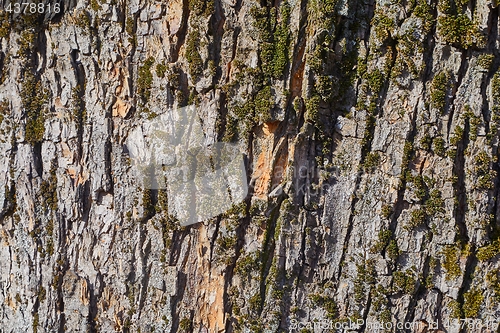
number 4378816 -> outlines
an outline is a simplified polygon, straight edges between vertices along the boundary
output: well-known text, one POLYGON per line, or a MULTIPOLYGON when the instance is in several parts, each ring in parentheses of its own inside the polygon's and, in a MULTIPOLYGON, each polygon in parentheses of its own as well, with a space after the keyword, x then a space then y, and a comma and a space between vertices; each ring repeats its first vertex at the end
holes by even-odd
POLYGON ((18 14, 22 13, 25 14, 33 14, 38 13, 40 14, 49 12, 52 13, 52 12, 58 14, 61 10, 59 2, 54 4, 46 3, 48 4, 38 3, 23 2, 21 3, 14 3, 16 4, 9 3, 5 9, 6 12, 18 14))

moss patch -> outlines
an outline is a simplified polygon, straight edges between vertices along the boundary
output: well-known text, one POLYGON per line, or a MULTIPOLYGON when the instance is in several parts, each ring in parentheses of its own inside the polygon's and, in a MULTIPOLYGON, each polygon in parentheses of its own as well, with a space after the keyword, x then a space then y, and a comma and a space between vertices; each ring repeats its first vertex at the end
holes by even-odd
POLYGON ((500 239, 496 239, 490 244, 482 247, 478 249, 477 254, 477 258, 481 261, 486 261, 491 259, 500 254, 500 239))
POLYGON ((368 172, 372 172, 373 170, 374 169, 379 166, 380 162, 380 156, 378 152, 369 152, 365 158, 364 165, 365 170, 368 172))
POLYGON ((203 73, 203 61, 199 52, 200 42, 200 34, 198 30, 193 30, 188 36, 186 44, 186 59, 188 63, 189 67, 189 73, 195 83, 203 73))
POLYGON ((465 318, 475 318, 478 316, 480 308, 484 298, 483 294, 481 290, 477 288, 473 288, 468 292, 464 294, 464 306, 462 307, 465 318))
POLYGON ((415 290, 416 282, 414 275, 414 273, 409 270, 405 271, 395 271, 393 274, 393 283, 395 291, 404 293, 408 294, 412 294, 415 290))
POLYGON ((494 189, 494 179, 496 175, 495 171, 491 169, 492 158, 484 151, 482 151, 476 155, 474 159, 474 172, 478 178, 477 177, 477 182, 476 187, 480 189, 494 189))
POLYGON ((43 90, 40 80, 28 69, 25 73, 22 83, 21 94, 22 101, 26 114, 26 132, 25 136, 27 143, 34 144, 42 141, 45 129, 44 124, 44 112, 45 114, 44 106, 48 99, 48 92, 43 90))
POLYGON ((451 245, 447 246, 442 250, 443 260, 442 266, 446 271, 446 280, 451 280, 462 275, 462 271, 459 264, 460 255, 461 251, 459 245, 455 244, 456 245, 451 245))
POLYGON ((470 46, 482 45, 484 37, 480 33, 478 28, 466 14, 459 14, 457 15, 446 15, 438 17, 438 30, 440 34, 447 43, 452 44, 465 49, 472 47, 470 46))
POLYGON ((144 104, 147 102, 150 96, 150 90, 152 86, 153 78, 152 74, 151 69, 154 63, 154 57, 149 57, 144 63, 143 65, 139 67, 138 71, 137 86, 137 91, 139 96, 144 104))
POLYGON ((448 72, 439 72, 433 79, 431 86, 431 102, 433 107, 437 109, 443 114, 445 113, 446 109, 446 104, 448 91, 450 87, 450 76, 448 72))

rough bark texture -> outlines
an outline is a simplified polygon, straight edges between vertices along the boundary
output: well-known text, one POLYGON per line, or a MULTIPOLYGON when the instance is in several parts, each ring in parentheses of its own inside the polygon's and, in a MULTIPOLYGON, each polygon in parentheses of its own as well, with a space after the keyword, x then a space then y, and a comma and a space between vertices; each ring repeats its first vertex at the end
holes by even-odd
MULTIPOLYGON (((484 0, 401 1, 331 0, 246 1, 238 0, 140 0, 104 2, 80 0, 63 4, 61 14, 10 19, 3 12, 0 24, 0 183, 0 332, 273 332, 290 330, 292 321, 365 319, 374 322, 441 322, 441 331, 488 332, 487 328, 446 328, 443 323, 454 318, 478 318, 484 321, 500 318, 500 207, 498 203, 498 133, 500 118, 500 63, 497 3, 484 0), (133 176, 124 144, 131 129, 167 109, 204 101, 216 104, 213 112, 199 114, 221 141, 237 142, 247 159, 251 192, 247 200, 222 216, 183 229, 168 213, 166 193, 140 188, 133 176)), ((357 331, 374 331, 365 325, 357 331)))

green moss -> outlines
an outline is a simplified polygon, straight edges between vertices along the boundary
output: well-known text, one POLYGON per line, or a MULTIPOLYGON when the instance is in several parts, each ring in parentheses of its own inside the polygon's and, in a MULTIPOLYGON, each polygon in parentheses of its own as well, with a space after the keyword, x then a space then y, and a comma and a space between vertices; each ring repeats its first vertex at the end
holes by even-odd
MULTIPOLYGON (((479 126, 481 123, 481 119, 473 113, 469 105, 465 105, 464 108, 464 112, 461 117, 467 121, 468 121, 470 127, 469 134, 469 139, 474 142, 477 138, 479 126)), ((461 136, 463 137, 463 131, 461 136)))
POLYGON ((408 271, 395 271, 393 274, 393 284, 395 291, 404 293, 408 294, 412 294, 415 290, 416 282, 414 275, 410 270, 406 270, 408 271))
POLYGON ((194 87, 190 89, 190 91, 188 99, 188 105, 194 105, 199 106, 200 102, 200 99, 199 94, 194 87))
POLYGON ((392 232, 387 229, 383 229, 385 230, 380 230, 378 234, 378 240, 376 244, 370 250, 374 253, 379 253, 383 251, 389 243, 392 237, 392 232))
POLYGON ((494 269, 490 271, 489 271, 486 276, 486 280, 491 291, 492 290, 493 290, 496 301, 500 300, 500 270, 498 269, 494 269))
POLYGON ((260 268, 259 260, 258 259, 255 254, 250 255, 242 256, 237 260, 234 272, 243 276, 251 276, 252 272, 258 272, 260 268))
POLYGON ((72 89, 72 100, 73 104, 72 113, 72 118, 76 121, 77 125, 81 126, 85 121, 87 117, 85 106, 85 101, 82 90, 80 85, 78 85, 72 89))
POLYGON ((500 102, 500 72, 497 71, 494 75, 491 81, 491 88, 494 101, 494 103, 498 105, 500 102))
POLYGON ((438 264, 438 260, 435 258, 431 256, 429 259, 428 266, 429 264, 429 271, 427 276, 423 282, 425 286, 427 289, 431 289, 434 288, 434 282, 435 270, 438 264))
POLYGON ((464 128, 460 126, 456 126, 454 129, 454 133, 453 134, 450 138, 450 144, 454 146, 458 146, 459 143, 462 142, 464 135, 464 128))
POLYGON ((98 0, 90 0, 90 5, 93 11, 97 12, 98 11, 102 9, 102 8, 98 0))
POLYGON ((48 239, 47 242, 47 244, 45 250, 48 255, 51 256, 54 254, 54 244, 52 239, 48 239))
POLYGON ((9 20, 8 13, 3 11, 0 11, 0 38, 5 38, 9 36, 11 27, 10 24, 9 20))
POLYGON ((455 244, 456 245, 449 245, 445 247, 442 251, 443 259, 442 265, 446 272, 446 280, 451 280, 462 275, 462 271, 459 264, 459 260, 461 251, 459 245, 455 244))
POLYGON ((479 315, 479 311, 484 298, 483 294, 481 290, 477 288, 473 288, 468 292, 464 294, 464 300, 463 313, 466 318, 475 318, 479 315))
POLYGON ((271 86, 266 86, 260 90, 255 97, 254 101, 256 122, 266 122, 271 119, 271 115, 270 111, 274 106, 274 99, 272 93, 271 86))
POLYGON ((462 48, 467 49, 473 46, 482 45, 484 42, 484 38, 479 31, 477 27, 466 14, 460 14, 456 15, 445 15, 438 17, 438 30, 440 34, 447 43, 455 45, 462 48))
POLYGON ((488 153, 484 152, 486 151, 481 151, 475 156, 474 161, 474 171, 479 175, 488 173, 490 171, 490 167, 492 160, 488 153))
POLYGON ((460 304, 457 300, 452 299, 449 303, 448 306, 451 310, 451 317, 454 318, 462 318, 463 316, 462 312, 462 308, 460 304))
POLYGON ((0 69, 0 85, 4 83, 9 74, 9 65, 11 61, 11 57, 10 53, 7 52, 4 57, 3 61, 3 65, 0 69))
POLYGON ((151 189, 145 189, 143 192, 142 199, 143 215, 145 220, 150 218, 155 215, 156 209, 155 211, 155 206, 153 203, 153 194, 151 189))
POLYGON ((153 80, 153 76, 151 72, 151 69, 154 63, 154 57, 149 57, 144 63, 143 65, 138 68, 137 87, 137 93, 141 99, 142 103, 146 103, 150 97, 150 90, 152 86, 153 80))
POLYGON ((475 141, 477 138, 478 134, 479 126, 481 123, 481 121, 479 117, 475 116, 471 116, 469 119, 470 128, 469 137, 471 141, 475 141))
POLYGON ((53 280, 51 286, 52 284, 53 289, 56 289, 57 290, 59 286, 60 281, 60 277, 59 273, 56 272, 54 276, 53 275, 53 280))
POLYGON ((424 181, 423 176, 419 175, 418 175, 414 177, 407 177, 407 181, 411 181, 411 182, 413 186, 413 190, 415 195, 419 201, 423 201, 427 196, 428 192, 426 185, 424 181))
POLYGON ((175 65, 168 69, 167 74, 166 74, 169 87, 173 89, 178 89, 180 86, 180 71, 179 67, 175 65))
POLYGON ((42 141, 45 129, 44 124, 44 106, 48 98, 48 93, 42 89, 42 85, 39 79, 28 69, 25 73, 22 83, 21 94, 22 101, 26 114, 26 132, 25 136, 27 143, 34 144, 42 141))
POLYGON ((256 293, 248 300, 250 308, 251 311, 255 313, 259 312, 261 308, 262 299, 260 293, 256 293))
POLYGON ((51 218, 47 223, 45 230, 48 236, 52 237, 53 235, 54 226, 54 222, 51 218))
POLYGON ((332 320, 336 317, 337 313, 337 305, 333 298, 326 296, 325 296, 318 294, 314 294, 310 296, 310 297, 313 303, 319 306, 320 306, 326 311, 328 319, 332 320))
POLYGON ((379 95, 382 89, 384 82, 384 77, 382 73, 379 69, 375 69, 375 70, 366 74, 366 78, 369 86, 373 94, 377 96, 379 95))
POLYGON ((389 259, 394 260, 396 260, 400 254, 400 251, 396 240, 392 239, 387 246, 386 251, 386 253, 389 259))
POLYGON ((250 13, 254 21, 253 25, 258 31, 262 40, 267 41, 271 39, 272 33, 270 17, 270 12, 268 7, 263 7, 261 8, 257 6, 253 6, 250 10, 250 13))
POLYGON ((433 107, 437 109, 443 114, 445 113, 446 109, 446 103, 448 91, 450 87, 450 77, 449 73, 445 72, 439 72, 433 79, 431 86, 431 103, 433 107))
POLYGON ((375 263, 373 259, 370 259, 357 264, 356 263, 357 270, 357 274, 356 278, 354 282, 354 297, 357 303, 364 303, 366 296, 366 289, 365 285, 371 285, 375 284, 377 275, 375 268, 375 263))
POLYGON ((320 96, 323 101, 327 102, 331 100, 333 96, 334 92, 334 79, 332 76, 322 75, 318 75, 315 84, 315 89, 316 93, 320 96))
POLYGON ((207 62, 208 67, 209 75, 213 77, 214 76, 217 74, 217 66, 214 60, 208 60, 208 64, 207 62))
POLYGON ((158 63, 156 66, 156 73, 158 77, 163 78, 165 77, 165 73, 166 73, 168 68, 164 61, 161 62, 163 63, 158 63))
POLYGON ((373 289, 372 294, 372 302, 373 310, 377 312, 381 311, 383 308, 388 307, 388 300, 387 289, 383 287, 383 286, 379 284, 376 288, 373 289))
POLYGON ((20 38, 18 40, 19 49, 17 53, 18 56, 25 59, 26 60, 31 61, 30 56, 35 46, 35 42, 36 36, 32 31, 22 31, 21 34, 20 38))
POLYGON ((427 216, 424 209, 420 208, 413 210, 410 215, 410 219, 405 227, 405 229, 409 230, 413 230, 425 224, 425 223, 427 216))
POLYGON ((479 248, 477 252, 477 258, 481 261, 486 261, 491 259, 500 254, 500 239, 496 239, 490 244, 479 248))
POLYGON ((402 164, 402 168, 401 166, 402 172, 403 173, 404 173, 408 167, 408 165, 411 160, 413 153, 413 143, 409 141, 406 141, 403 149, 402 164))
POLYGON ((444 213, 444 200, 442 199, 442 195, 440 191, 437 189, 435 189, 431 191, 428 199, 425 203, 425 209, 427 214, 431 216, 435 215, 438 213, 444 213))
POLYGON ((46 209, 49 209, 54 211, 57 210, 58 198, 57 193, 58 183, 57 185, 56 167, 51 167, 50 174, 47 180, 42 180, 41 187, 40 186, 41 197, 44 201, 44 205, 46 209))
POLYGON ((186 50, 185 54, 189 67, 189 73, 195 83, 203 73, 203 61, 199 52, 200 42, 200 34, 198 30, 193 30, 188 36, 186 44, 186 50))
POLYGON ((270 78, 282 78, 286 67, 289 63, 289 49, 290 35, 289 24, 291 9, 288 1, 283 1, 279 9, 279 22, 274 8, 271 8, 267 6, 260 8, 257 5, 251 8, 250 13, 253 18, 253 24, 259 34, 260 47, 259 52, 259 56, 261 63, 261 70, 265 77, 270 78))
POLYGON ((357 303, 363 303, 365 299, 365 291, 366 293, 365 287, 362 281, 358 280, 357 279, 354 283, 354 298, 357 303))
POLYGON ((493 143, 493 139, 498 135, 500 122, 500 107, 496 105, 494 105, 491 109, 491 116, 490 127, 488 133, 486 134, 487 144, 491 145, 493 143))
POLYGON ((90 33, 91 25, 91 19, 90 15, 86 10, 82 10, 78 15, 76 18, 76 25, 80 28, 83 35, 87 35, 90 33))
POLYGON ((444 157, 446 153, 445 146, 445 140, 441 137, 437 137, 433 139, 432 144, 432 149, 434 152, 436 154, 441 157, 444 157))
POLYGON ((311 1, 311 10, 314 14, 315 22, 314 22, 317 27, 324 29, 331 33, 334 29, 334 25, 336 21, 336 8, 339 0, 322 0, 320 1, 311 1))
POLYGON ((288 1, 284 1, 280 7, 280 22, 277 27, 274 36, 274 46, 273 69, 273 77, 278 78, 283 77, 284 71, 286 67, 289 62, 289 56, 288 54, 290 34, 288 25, 290 18, 291 8, 288 1))
POLYGON ((495 58, 496 57, 492 54, 483 53, 478 56, 478 65, 485 69, 489 71, 493 62, 495 58))
POLYGON ((32 323, 33 333, 37 333, 38 332, 39 320, 39 315, 37 312, 33 314, 33 321, 32 323))
POLYGON ((306 114, 305 119, 315 123, 318 121, 319 114, 318 112, 321 99, 317 94, 306 101, 306 114))
POLYGON ((198 1, 200 0, 189 0, 188 2, 189 10, 194 12, 197 15, 209 16, 214 13, 215 8, 214 1, 215 0, 198 1))
POLYGON ((37 296, 40 303, 44 302, 46 297, 46 289, 42 286, 40 286, 38 291, 38 295, 37 296))
POLYGON ((426 0, 417 0, 419 1, 415 1, 415 6, 413 10, 413 15, 416 17, 421 19, 423 24, 422 26, 423 34, 427 34, 431 32, 434 20, 434 16, 432 13, 433 9, 432 9, 431 5, 428 4, 426 0))
POLYGON ((8 115, 10 112, 10 104, 8 100, 6 99, 4 99, 4 100, 0 102, 0 125, 3 123, 4 117, 8 115))
POLYGON ((216 242, 221 251, 226 251, 230 249, 234 248, 237 242, 237 237, 233 236, 220 236, 222 237, 218 237, 216 242))
POLYGON ((234 142, 237 140, 238 136, 238 124, 236 119, 230 115, 229 114, 226 118, 226 123, 224 136, 222 140, 224 141, 222 142, 234 142))
POLYGON ((134 30, 135 32, 135 22, 134 18, 129 16, 126 20, 125 27, 126 32, 131 36, 135 35, 134 30))
POLYGON ((392 322, 392 316, 391 311, 390 309, 386 309, 382 311, 381 311, 378 317, 381 323, 385 323, 392 322))
POLYGON ((357 74, 359 78, 362 78, 368 70, 367 61, 365 57, 359 57, 357 61, 357 74))
POLYGON ((374 16, 371 22, 371 25, 375 32, 377 38, 382 42, 386 41, 390 36, 391 38, 391 33, 397 25, 395 24, 394 20, 385 15, 383 11, 376 11, 374 16))
POLYGON ((432 141, 432 137, 431 139, 430 135, 426 134, 420 141, 420 145, 423 150, 429 151, 431 149, 432 141))
POLYGON ((17 209, 17 198, 16 189, 13 178, 13 173, 11 173, 11 184, 9 185, 5 185, 5 201, 4 212, 5 216, 12 216, 17 209))
POLYGON ((369 145, 373 139, 374 132, 376 121, 376 119, 374 115, 372 115, 376 112, 374 110, 369 108, 368 113, 366 116, 366 121, 365 128, 362 141, 361 140, 361 145, 364 153, 365 152, 369 149, 369 145))
POLYGON ((364 165, 365 171, 370 172, 372 172, 374 168, 378 167, 380 163, 380 156, 378 152, 369 152, 365 158, 364 165))
POLYGON ((474 172, 477 177, 476 188, 481 189, 486 189, 486 190, 494 188, 494 180, 496 173, 491 167, 492 159, 485 151, 480 151, 482 152, 478 153, 474 159, 474 172))
POLYGON ((390 217, 390 216, 393 212, 393 210, 392 206, 387 204, 384 204, 382 205, 381 216, 386 219, 390 217))
POLYGON ((37 143, 42 141, 45 128, 44 125, 44 120, 43 116, 40 115, 33 119, 28 119, 26 125, 26 139, 28 142, 32 144, 37 143))
POLYGON ((179 323, 179 327, 180 331, 185 333, 190 332, 192 332, 192 321, 190 318, 184 317, 179 323))

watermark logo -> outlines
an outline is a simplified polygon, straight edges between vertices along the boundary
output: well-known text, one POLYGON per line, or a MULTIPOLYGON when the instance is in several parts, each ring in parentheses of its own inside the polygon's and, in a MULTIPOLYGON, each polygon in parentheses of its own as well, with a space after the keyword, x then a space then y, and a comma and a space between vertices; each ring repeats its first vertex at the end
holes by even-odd
POLYGON ((182 226, 188 225, 203 221, 223 213, 230 209, 232 205, 237 204, 244 200, 248 192, 247 176, 243 156, 236 145, 215 141, 216 134, 209 131, 210 125, 204 125, 198 113, 204 112, 208 115, 216 114, 215 110, 209 110, 210 106, 199 107, 192 105, 181 108, 171 109, 161 115, 146 121, 137 127, 129 134, 126 145, 132 161, 132 167, 137 179, 145 189, 166 189, 169 203, 168 208, 169 213, 177 218, 182 226))

